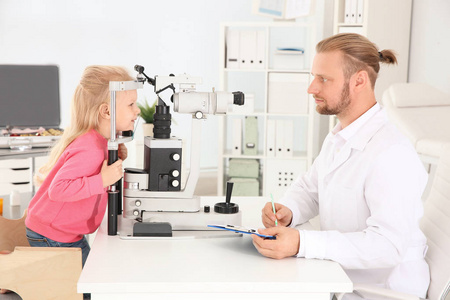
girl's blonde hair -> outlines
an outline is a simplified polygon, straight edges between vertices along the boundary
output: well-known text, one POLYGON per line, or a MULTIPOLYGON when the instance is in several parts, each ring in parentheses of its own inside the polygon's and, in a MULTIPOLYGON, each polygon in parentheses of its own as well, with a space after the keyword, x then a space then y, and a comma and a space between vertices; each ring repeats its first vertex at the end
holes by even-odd
POLYGON ((50 171, 53 168, 63 152, 76 138, 93 129, 98 129, 99 123, 99 118, 100 106, 104 103, 108 104, 110 100, 109 81, 124 81, 133 80, 125 68, 116 66, 106 66, 94 65, 87 67, 84 71, 80 82, 76 88, 71 103, 71 118, 70 125, 66 127, 61 138, 51 150, 48 162, 44 166, 39 169, 39 174, 35 178, 36 185, 41 185, 43 181, 50 171))
POLYGON ((335 51, 341 51, 344 55, 344 75, 348 81, 352 75, 359 71, 363 70, 367 71, 371 82, 372 89, 374 89, 375 84, 380 68, 380 63, 393 64, 397 64, 396 54, 391 50, 385 50, 379 51, 376 45, 365 37, 361 35, 353 33, 342 33, 330 37, 319 42, 316 47, 317 53, 335 51))

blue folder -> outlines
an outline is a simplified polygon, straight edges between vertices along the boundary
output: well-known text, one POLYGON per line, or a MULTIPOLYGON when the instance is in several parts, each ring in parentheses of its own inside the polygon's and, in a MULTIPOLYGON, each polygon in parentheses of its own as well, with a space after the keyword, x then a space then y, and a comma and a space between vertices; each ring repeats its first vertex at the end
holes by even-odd
POLYGON ((276 239, 276 236, 269 235, 265 235, 258 233, 256 229, 252 229, 243 227, 241 226, 227 225, 208 225, 206 226, 224 230, 233 231, 237 233, 252 234, 268 239, 276 239))

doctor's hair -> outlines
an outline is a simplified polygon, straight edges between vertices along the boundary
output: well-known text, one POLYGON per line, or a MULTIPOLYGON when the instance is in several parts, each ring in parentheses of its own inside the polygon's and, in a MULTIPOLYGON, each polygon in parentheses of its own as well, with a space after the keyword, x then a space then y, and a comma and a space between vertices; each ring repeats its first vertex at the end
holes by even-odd
POLYGON ((380 68, 380 63, 393 64, 397 64, 397 60, 395 52, 392 50, 385 50, 379 51, 377 46, 365 37, 361 35, 353 33, 341 33, 325 39, 318 43, 316 47, 316 53, 336 51, 341 51, 343 55, 344 74, 347 81, 352 75, 359 71, 364 70, 368 73, 372 89, 374 89, 375 84, 380 68))
POLYGON ((110 100, 109 81, 126 81, 133 80, 125 68, 117 66, 107 66, 93 65, 85 68, 80 81, 75 90, 71 104, 71 118, 70 125, 66 127, 61 138, 51 150, 49 160, 44 166, 39 169, 39 173, 34 177, 36 183, 40 185, 56 163, 65 149, 78 137, 86 133, 92 129, 98 129, 100 120, 100 106, 105 103, 109 105, 110 100))

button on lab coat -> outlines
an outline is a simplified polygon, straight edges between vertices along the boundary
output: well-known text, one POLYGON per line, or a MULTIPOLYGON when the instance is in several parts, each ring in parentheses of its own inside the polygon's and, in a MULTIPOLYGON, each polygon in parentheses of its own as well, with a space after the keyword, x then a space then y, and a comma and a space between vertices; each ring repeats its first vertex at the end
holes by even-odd
POLYGON ((425 297, 429 282, 429 270, 424 258, 427 249, 425 237, 419 228, 419 221, 423 214, 423 207, 421 197, 427 181, 427 175, 412 145, 387 119, 386 112, 377 105, 377 110, 343 145, 339 152, 334 150, 333 133, 329 134, 325 140, 321 151, 308 173, 300 177, 293 183, 280 202, 290 208, 293 213, 292 227, 303 223, 320 214, 321 231, 310 231, 300 230, 300 247, 299 256, 308 258, 327 259, 340 263, 353 282, 372 284, 420 296, 425 297))

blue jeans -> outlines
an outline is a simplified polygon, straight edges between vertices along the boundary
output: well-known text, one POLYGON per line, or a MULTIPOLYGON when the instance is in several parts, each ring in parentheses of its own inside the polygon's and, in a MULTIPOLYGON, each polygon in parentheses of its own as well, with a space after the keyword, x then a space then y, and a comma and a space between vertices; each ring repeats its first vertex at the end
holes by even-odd
POLYGON ((55 241, 48 238, 27 228, 26 229, 26 235, 28 240, 31 247, 68 247, 81 248, 82 252, 82 266, 84 267, 87 258, 90 251, 90 247, 87 241, 86 237, 84 237, 80 240, 72 243, 64 243, 55 241))

